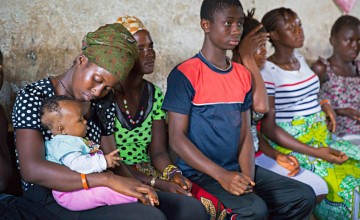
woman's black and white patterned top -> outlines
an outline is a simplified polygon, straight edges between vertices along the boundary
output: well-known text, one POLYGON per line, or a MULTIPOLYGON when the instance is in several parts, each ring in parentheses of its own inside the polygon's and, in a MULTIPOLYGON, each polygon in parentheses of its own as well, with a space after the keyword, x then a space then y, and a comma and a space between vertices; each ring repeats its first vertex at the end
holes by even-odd
MULTIPOLYGON (((45 129, 41 126, 39 109, 42 104, 44 99, 55 96, 54 88, 50 80, 50 76, 34 83, 28 85, 20 91, 16 99, 13 109, 12 120, 14 129, 16 134, 16 129, 33 129, 41 131, 45 141, 51 139, 52 135, 50 131, 45 129)), ((113 134, 114 121, 115 117, 115 104, 112 100, 112 95, 110 94, 101 100, 92 101, 91 106, 91 115, 87 121, 87 132, 86 137, 98 144, 100 143, 101 136, 104 136, 113 134), (107 101, 103 100, 107 99, 107 101)), ((26 191, 28 184, 23 182, 23 186, 26 191)), ((16 141, 16 135, 14 140, 16 141)))

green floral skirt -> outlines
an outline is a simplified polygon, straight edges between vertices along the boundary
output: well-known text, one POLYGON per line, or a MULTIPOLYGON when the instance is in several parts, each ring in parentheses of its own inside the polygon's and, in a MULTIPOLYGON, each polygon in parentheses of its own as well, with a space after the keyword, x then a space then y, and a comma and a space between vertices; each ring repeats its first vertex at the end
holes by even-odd
POLYGON ((360 152, 359 147, 343 140, 331 141, 331 134, 327 129, 325 115, 322 111, 318 113, 304 117, 296 117, 290 122, 276 123, 299 141, 315 148, 327 146, 344 152, 350 159, 341 165, 332 164, 324 160, 295 152, 281 147, 270 141, 273 147, 282 152, 296 157, 302 167, 315 173, 322 177, 328 184, 329 192, 325 199, 315 207, 315 215, 320 219, 342 219, 360 219, 359 209, 360 173, 360 152))

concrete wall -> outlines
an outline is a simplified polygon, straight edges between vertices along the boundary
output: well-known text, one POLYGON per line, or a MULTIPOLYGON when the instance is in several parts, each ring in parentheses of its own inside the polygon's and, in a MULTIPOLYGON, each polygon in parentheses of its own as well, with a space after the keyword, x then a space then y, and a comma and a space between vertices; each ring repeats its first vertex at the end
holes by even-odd
MULTIPOLYGON (((87 32, 96 30, 101 25, 114 22, 119 16, 128 14, 138 16, 151 32, 157 54, 156 67, 154 73, 147 78, 157 84, 165 91, 166 87, 166 78, 170 70, 178 63, 195 54, 202 47, 203 34, 199 24, 199 11, 202 0, 169 0, 165 1, 155 0, 78 0, 74 1, 66 0, 0 0, 0 47, 4 57, 4 70, 5 80, 3 88, 0 94, 0 103, 6 106, 9 116, 17 92, 23 86, 28 83, 42 78, 49 75, 57 75, 62 73, 71 66, 73 59, 80 53, 81 39, 87 32)), ((328 41, 331 25, 342 13, 332 0, 243 0, 244 9, 257 8, 256 17, 260 19, 268 10, 282 6, 291 8, 297 12, 304 25, 306 38, 305 45, 300 51, 310 60, 314 60, 319 56, 328 56, 331 52, 328 41)), ((350 14, 360 16, 360 2, 357 1, 350 14)))

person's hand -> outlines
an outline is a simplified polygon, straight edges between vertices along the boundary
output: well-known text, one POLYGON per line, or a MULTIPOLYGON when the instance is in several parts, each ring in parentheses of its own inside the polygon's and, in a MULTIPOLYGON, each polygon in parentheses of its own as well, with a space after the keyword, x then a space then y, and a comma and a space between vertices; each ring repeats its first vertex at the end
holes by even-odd
POLYGON ((158 205, 159 203, 158 197, 156 192, 154 188, 151 187, 144 184, 137 180, 132 178, 124 177, 107 173, 109 176, 109 181, 106 182, 108 187, 115 191, 125 195, 131 196, 137 198, 143 203, 147 205, 158 205))
POLYGON ((348 156, 344 153, 340 151, 333 149, 329 147, 321 147, 317 149, 319 155, 320 155, 319 157, 331 163, 340 164, 344 163, 348 158, 348 156))
POLYGON ((252 59, 254 55, 257 51, 260 46, 265 44, 269 37, 269 33, 264 32, 258 33, 257 32, 263 27, 262 24, 255 28, 241 40, 239 46, 237 47, 237 51, 234 52, 239 54, 242 59, 246 57, 247 56, 252 59))
POLYGON ((337 114, 342 115, 349 117, 354 120, 360 121, 360 112, 352 108, 344 108, 340 109, 337 109, 336 112, 337 114))
POLYGON ((119 166, 120 165, 118 161, 120 161, 123 159, 119 157, 119 150, 117 149, 106 155, 105 154, 105 159, 107 164, 107 168, 115 168, 115 166, 119 166))
POLYGON ((185 189, 183 188, 177 183, 173 181, 162 180, 160 179, 156 179, 156 181, 154 187, 162 191, 169 192, 170 192, 192 196, 189 189, 185 189))
POLYGON ((171 181, 172 181, 176 183, 185 190, 190 191, 192 187, 192 185, 191 181, 182 175, 181 172, 175 172, 175 173, 172 178, 171 181))
POLYGON ((326 116, 327 126, 329 131, 334 132, 336 131, 336 114, 333 109, 329 103, 325 103, 321 105, 323 111, 325 112, 326 116))
POLYGON ((290 177, 297 175, 300 170, 300 167, 297 159, 293 156, 281 153, 278 153, 276 157, 276 162, 281 166, 285 168, 290 171, 288 174, 289 178, 290 177))
POLYGON ((251 178, 242 173, 231 171, 225 171, 219 179, 218 181, 223 188, 230 193, 238 196, 240 195, 247 194, 253 191, 253 186, 255 186, 255 184, 251 179, 251 178))

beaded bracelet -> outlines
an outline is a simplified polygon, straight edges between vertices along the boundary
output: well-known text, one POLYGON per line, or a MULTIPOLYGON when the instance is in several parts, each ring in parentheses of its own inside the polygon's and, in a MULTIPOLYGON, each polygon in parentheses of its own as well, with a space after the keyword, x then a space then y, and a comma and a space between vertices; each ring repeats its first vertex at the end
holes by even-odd
POLYGON ((176 173, 180 173, 182 176, 182 171, 179 170, 179 169, 175 169, 169 173, 168 176, 169 176, 169 180, 172 180, 175 174, 176 173))
POLYGON ((325 99, 321 101, 320 102, 320 106, 322 106, 324 104, 331 104, 331 103, 329 99, 325 99))
POLYGON ((172 165, 169 165, 164 169, 163 174, 163 179, 168 180, 172 179, 173 175, 177 172, 181 172, 176 166, 172 165))
POLYGON ((81 176, 82 184, 84 189, 87 190, 89 189, 89 187, 87 183, 86 175, 82 173, 80 174, 81 176))

